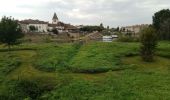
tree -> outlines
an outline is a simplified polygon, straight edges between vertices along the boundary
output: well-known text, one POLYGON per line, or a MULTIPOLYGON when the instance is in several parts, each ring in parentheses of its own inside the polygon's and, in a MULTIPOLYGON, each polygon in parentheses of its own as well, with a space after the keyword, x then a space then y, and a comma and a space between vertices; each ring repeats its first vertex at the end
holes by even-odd
POLYGON ((23 33, 22 35, 21 29, 17 21, 10 17, 3 17, 0 22, 0 42, 6 44, 8 47, 9 50, 11 45, 15 45, 19 43, 18 39, 22 38, 24 35, 23 33))
POLYGON ((153 61, 155 51, 157 44, 157 38, 155 29, 151 27, 147 27, 149 28, 144 28, 141 32, 140 37, 141 47, 140 51, 141 49, 141 56, 143 60, 149 62, 153 61))
POLYGON ((100 26, 102 28, 104 28, 103 23, 101 23, 100 26))
POLYGON ((31 25, 30 27, 29 25, 29 29, 32 33, 33 32, 37 30, 36 27, 31 25))
POLYGON ((170 18, 166 20, 161 24, 160 31, 163 37, 163 39, 168 40, 170 40, 170 18))
POLYGON ((107 30, 111 29, 109 28, 111 27, 107 26, 107 30))
POLYGON ((60 33, 58 31, 55 27, 54 29, 52 29, 53 34, 57 34, 56 35, 60 33))
POLYGON ((161 30, 162 26, 161 28, 162 23, 163 23, 168 19, 170 18, 170 10, 168 9, 165 9, 161 10, 155 13, 153 17, 153 25, 157 32, 161 40, 162 39, 166 39, 164 38, 166 37, 164 33, 163 35, 161 31, 162 29, 161 30))
POLYGON ((95 31, 99 31, 100 32, 104 30, 102 27, 98 26, 85 26, 81 28, 80 27, 80 31, 91 32, 95 31))
POLYGON ((117 26, 116 31, 119 32, 120 30, 119 26, 118 28, 117 26))
POLYGON ((155 29, 159 30, 161 26, 161 22, 162 23, 169 18, 170 18, 170 10, 168 9, 165 9, 161 10, 155 13, 153 17, 153 25, 155 29))

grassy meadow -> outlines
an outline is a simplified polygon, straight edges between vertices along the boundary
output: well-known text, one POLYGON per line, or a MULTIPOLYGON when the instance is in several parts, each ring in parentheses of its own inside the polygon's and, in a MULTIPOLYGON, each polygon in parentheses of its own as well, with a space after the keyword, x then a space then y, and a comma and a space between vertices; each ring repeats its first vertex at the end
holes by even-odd
POLYGON ((83 45, 78 43, 60 43, 62 44, 54 43, 24 43, 18 46, 14 46, 10 52, 1 45, 0 48, 0 100, 154 100, 170 100, 170 42, 163 41, 159 43, 154 62, 150 63, 143 62, 139 56, 139 46, 140 44, 136 42, 132 43, 116 42, 109 43, 99 42, 88 43, 83 45))

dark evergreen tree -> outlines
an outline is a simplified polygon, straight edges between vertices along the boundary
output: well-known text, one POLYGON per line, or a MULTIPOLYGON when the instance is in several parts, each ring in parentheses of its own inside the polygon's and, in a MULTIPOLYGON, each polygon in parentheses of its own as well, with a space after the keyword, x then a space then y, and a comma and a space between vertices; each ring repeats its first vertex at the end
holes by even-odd
POLYGON ((170 40, 170 18, 166 20, 161 24, 160 30, 162 37, 164 40, 170 40))
POLYGON ((168 9, 164 9, 162 10, 161 10, 155 13, 153 17, 153 25, 156 30, 158 34, 156 35, 158 35, 160 39, 167 39, 166 34, 162 33, 162 29, 163 31, 164 27, 162 27, 162 24, 164 24, 166 20, 167 21, 169 18, 170 20, 170 10, 168 9))
POLYGON ((3 17, 0 22, 0 42, 6 44, 8 46, 9 50, 11 45, 15 45, 19 43, 18 39, 22 38, 24 35, 21 30, 20 25, 17 23, 19 22, 10 17, 3 17))

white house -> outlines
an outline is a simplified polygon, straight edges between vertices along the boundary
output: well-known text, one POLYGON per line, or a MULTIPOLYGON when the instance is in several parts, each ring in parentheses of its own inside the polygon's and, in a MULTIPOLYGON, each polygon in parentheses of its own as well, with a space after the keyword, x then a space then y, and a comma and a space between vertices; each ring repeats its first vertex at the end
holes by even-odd
POLYGON ((49 32, 48 31, 48 22, 41 21, 37 20, 27 19, 29 20, 23 20, 19 22, 21 26, 22 30, 22 31, 26 33, 31 32, 31 27, 34 27, 35 28, 34 32, 45 33, 49 32))

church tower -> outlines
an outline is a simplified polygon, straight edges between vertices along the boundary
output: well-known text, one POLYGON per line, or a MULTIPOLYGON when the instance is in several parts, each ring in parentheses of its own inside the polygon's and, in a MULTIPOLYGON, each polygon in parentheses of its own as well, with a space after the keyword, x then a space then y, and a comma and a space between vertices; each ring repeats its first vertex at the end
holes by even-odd
POLYGON ((55 12, 54 15, 52 19, 52 24, 58 24, 59 20, 55 12))

